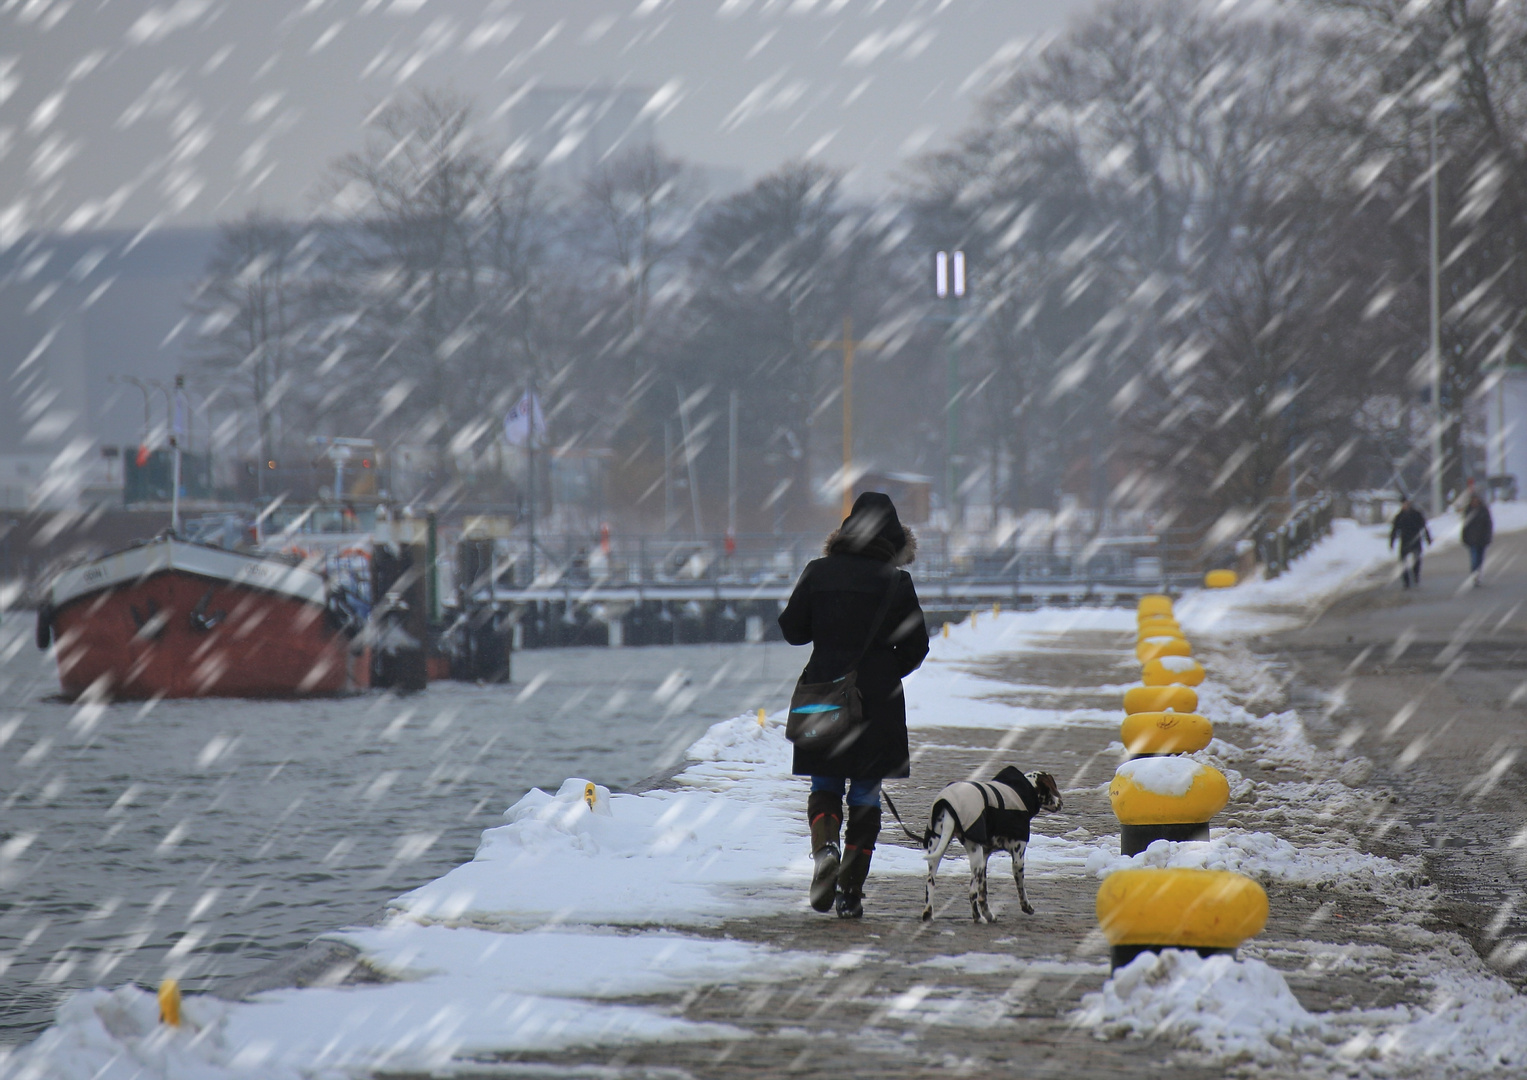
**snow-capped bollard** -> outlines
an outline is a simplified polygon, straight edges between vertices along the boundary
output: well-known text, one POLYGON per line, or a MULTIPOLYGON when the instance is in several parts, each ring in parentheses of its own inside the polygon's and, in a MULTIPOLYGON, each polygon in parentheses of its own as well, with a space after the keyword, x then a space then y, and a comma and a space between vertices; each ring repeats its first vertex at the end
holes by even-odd
POLYGON ((1154 636, 1165 636, 1182 638, 1186 641, 1186 635, 1179 625, 1175 621, 1167 620, 1149 620, 1140 623, 1137 632, 1137 641, 1154 636))
POLYGON ((1230 588, 1238 584, 1238 575, 1235 570, 1223 569, 1216 569, 1206 573, 1204 579, 1204 586, 1211 589, 1230 588))
POLYGON ((1158 686, 1136 686, 1124 691, 1123 706, 1126 714, 1167 712, 1192 713, 1196 711, 1198 703, 1198 694, 1193 688, 1177 684, 1158 686))
POLYGON ((1157 686, 1177 684, 1195 687, 1202 683, 1206 676, 1205 669, 1190 657, 1176 656, 1166 656, 1146 661, 1142 671, 1142 682, 1148 686, 1157 686))
POLYGON ((176 979, 168 978, 161 983, 158 992, 158 1002, 160 1010, 160 1021, 168 1026, 177 1027, 181 1026, 181 993, 176 979))
POLYGON ((1213 736, 1212 724, 1203 716, 1189 712, 1143 711, 1127 715, 1121 726, 1121 739, 1128 753, 1135 757, 1190 753, 1206 748, 1213 736))
POLYGON ((1157 635, 1143 638, 1137 643, 1136 650, 1137 659, 1144 663, 1157 658, 1170 656, 1177 657, 1190 657, 1192 653, 1191 646, 1185 638, 1167 635, 1157 635))
POLYGON ((1218 770, 1181 756, 1140 757, 1120 764, 1109 787, 1110 803, 1121 825, 1121 855, 1135 856, 1156 840, 1191 841, 1209 840, 1209 820, 1225 806, 1229 798, 1229 782, 1218 770))
POLYGON ((1262 931, 1268 918, 1268 899, 1262 887, 1250 878, 1232 872, 1195 869, 1142 868, 1117 871, 1103 881, 1096 897, 1096 912, 1100 927, 1109 943, 1111 969, 1118 969, 1143 952, 1156 952, 1168 948, 1191 949, 1202 955, 1233 953, 1240 944, 1262 931))
POLYGON ((1141 596, 1137 604, 1137 614, 1141 617, 1160 614, 1171 616, 1173 612, 1173 602, 1169 596, 1162 594, 1147 594, 1141 596))

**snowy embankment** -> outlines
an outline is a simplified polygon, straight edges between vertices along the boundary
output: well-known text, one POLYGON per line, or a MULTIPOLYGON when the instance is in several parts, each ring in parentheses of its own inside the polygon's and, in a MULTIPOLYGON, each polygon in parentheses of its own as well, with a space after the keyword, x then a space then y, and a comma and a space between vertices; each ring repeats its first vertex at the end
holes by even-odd
MULTIPOLYGON (((793 952, 683 932, 749 916, 805 911, 810 865, 802 813, 803 782, 792 776, 781 711, 762 724, 749 715, 716 724, 686 752, 691 762, 670 789, 623 795, 571 778, 554 795, 535 789, 504 813, 505 824, 485 831, 474 860, 395 900, 384 925, 328 935, 357 948, 366 965, 396 982, 274 991, 242 1003, 187 997, 181 1030, 161 1026, 154 994, 133 986, 77 993, 61 1008, 57 1024, 31 1045, 0 1060, 2 1080, 120 1080, 174 1077, 178 1080, 353 1076, 377 1070, 450 1069, 452 1061, 503 1053, 642 1041, 717 1040, 744 1034, 729 1026, 689 1022, 662 1008, 618 1004, 604 999, 673 994, 716 983, 766 982, 818 973, 841 959, 835 955, 793 952)), ((967 661, 1026 648, 1068 628, 1124 630, 1131 624, 1128 611, 1005 614, 936 640, 928 664, 909 681, 912 727, 1016 727, 1115 721, 1101 712, 1016 707, 985 699, 994 684, 963 670, 967 661)), ((1029 873, 1081 871, 1090 847, 1037 837, 1029 873)), ((876 874, 924 874, 927 864, 912 850, 884 844, 877 854, 876 874)))
MULTIPOLYGON (((809 917, 804 898, 809 872, 801 780, 789 775, 790 753, 777 712, 762 726, 751 715, 718 723, 687 751, 691 763, 669 789, 623 795, 571 778, 554 794, 534 790, 506 811, 504 824, 486 831, 474 860, 399 898, 384 925, 335 933, 391 982, 269 992, 243 1004, 188 997, 182 1029, 160 1026, 153 995, 132 986, 76 993, 41 1039, 0 1061, 2 1080, 234 1080, 364 1076, 376 1071, 443 1071, 496 1054, 639 1042, 744 1038, 739 1028, 687 1021, 667 1007, 618 1001, 724 983, 770 982, 816 976, 843 958, 715 938, 702 932, 732 919, 786 913, 809 917)), ((1278 580, 1187 597, 1177 607, 1185 627, 1221 640, 1199 706, 1216 724, 1236 727, 1240 746, 1219 738, 1198 756, 1226 773, 1233 799, 1210 843, 1158 844, 1130 860, 1118 855, 1118 836, 1033 837, 1028 874, 1066 876, 1077 889, 1126 864, 1238 869, 1266 883, 1350 887, 1357 881, 1389 896, 1414 894, 1416 869, 1358 851, 1339 824, 1364 810, 1360 767, 1322 759, 1295 713, 1258 709, 1277 695, 1271 673, 1234 641, 1295 609, 1310 610, 1381 569, 1389 559, 1382 531, 1342 523, 1334 535, 1278 580), (1243 760, 1292 766, 1306 775, 1299 782, 1251 784, 1233 766, 1243 760)), ((1435 989, 1432 1007, 1310 1014, 1293 998, 1282 975, 1248 950, 1243 960, 1144 955, 1085 1000, 1072 1020, 1110 1038, 1137 1033, 1169 1040, 1207 1061, 1297 1061, 1310 1072, 1425 1069, 1446 1055, 1464 1071, 1489 1068, 1521 1051, 1527 1008, 1459 942, 1406 926, 1401 941, 1363 953, 1314 942, 1263 954, 1288 965, 1369 964, 1377 977, 1414 978, 1435 989)), ((982 660, 1053 647, 1056 634, 1132 630, 1130 610, 1044 611, 982 616, 937 639, 926 666, 908 681, 909 721, 914 730, 1117 724, 1117 712, 1014 705, 1024 688, 985 679, 971 669, 982 660)), ((878 850, 875 874, 922 875, 926 866, 916 850, 885 844, 878 850)), ((1121 644, 1119 684, 1134 675, 1121 644)), ((948 958, 955 970, 984 954, 948 958)))

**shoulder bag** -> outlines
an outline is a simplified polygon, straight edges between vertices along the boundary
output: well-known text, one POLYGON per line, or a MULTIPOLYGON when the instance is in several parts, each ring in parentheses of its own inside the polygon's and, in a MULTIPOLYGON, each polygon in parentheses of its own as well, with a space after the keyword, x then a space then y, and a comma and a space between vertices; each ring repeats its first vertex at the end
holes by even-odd
POLYGON ((888 610, 897 582, 895 571, 878 609, 863 647, 846 674, 829 682, 807 683, 803 673, 792 694, 786 728, 786 738, 802 751, 835 753, 851 744, 858 736, 863 725, 862 699, 857 684, 857 670, 871 646, 888 610))

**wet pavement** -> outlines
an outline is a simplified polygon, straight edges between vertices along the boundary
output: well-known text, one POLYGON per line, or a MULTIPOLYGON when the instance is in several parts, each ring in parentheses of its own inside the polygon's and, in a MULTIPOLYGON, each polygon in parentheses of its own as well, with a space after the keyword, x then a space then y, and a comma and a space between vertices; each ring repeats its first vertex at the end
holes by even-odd
POLYGON ((1376 778, 1398 792, 1397 817, 1385 826, 1385 837, 1423 851, 1431 874, 1445 887, 1452 925, 1501 973, 1520 987, 1527 986, 1527 757, 1527 533, 1500 534, 1490 548, 1481 585, 1474 587, 1468 577, 1467 551, 1457 547, 1426 555, 1422 587, 1405 590, 1387 569, 1364 589, 1339 599, 1304 628, 1273 636, 1259 646, 1284 663, 1294 691, 1308 706, 1312 736, 1329 747, 1341 747, 1375 762, 1376 778))

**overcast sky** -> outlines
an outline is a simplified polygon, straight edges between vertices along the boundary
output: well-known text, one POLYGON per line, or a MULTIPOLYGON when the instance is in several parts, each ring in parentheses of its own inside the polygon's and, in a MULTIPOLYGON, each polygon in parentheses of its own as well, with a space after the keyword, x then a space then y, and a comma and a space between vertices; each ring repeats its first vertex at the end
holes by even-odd
POLYGON ((884 189, 910 155, 946 141, 969 118, 973 101, 1017 48, 1059 29, 1087 0, 157 0, 0 0, 0 248, 27 229, 207 222, 255 208, 296 213, 312 208, 316 183, 334 157, 360 144, 360 127, 369 109, 407 86, 451 88, 477 99, 488 135, 504 135, 501 108, 521 87, 608 84, 665 88, 658 137, 671 152, 697 163, 741 168, 750 179, 791 158, 811 156, 846 170, 858 191, 884 189))

